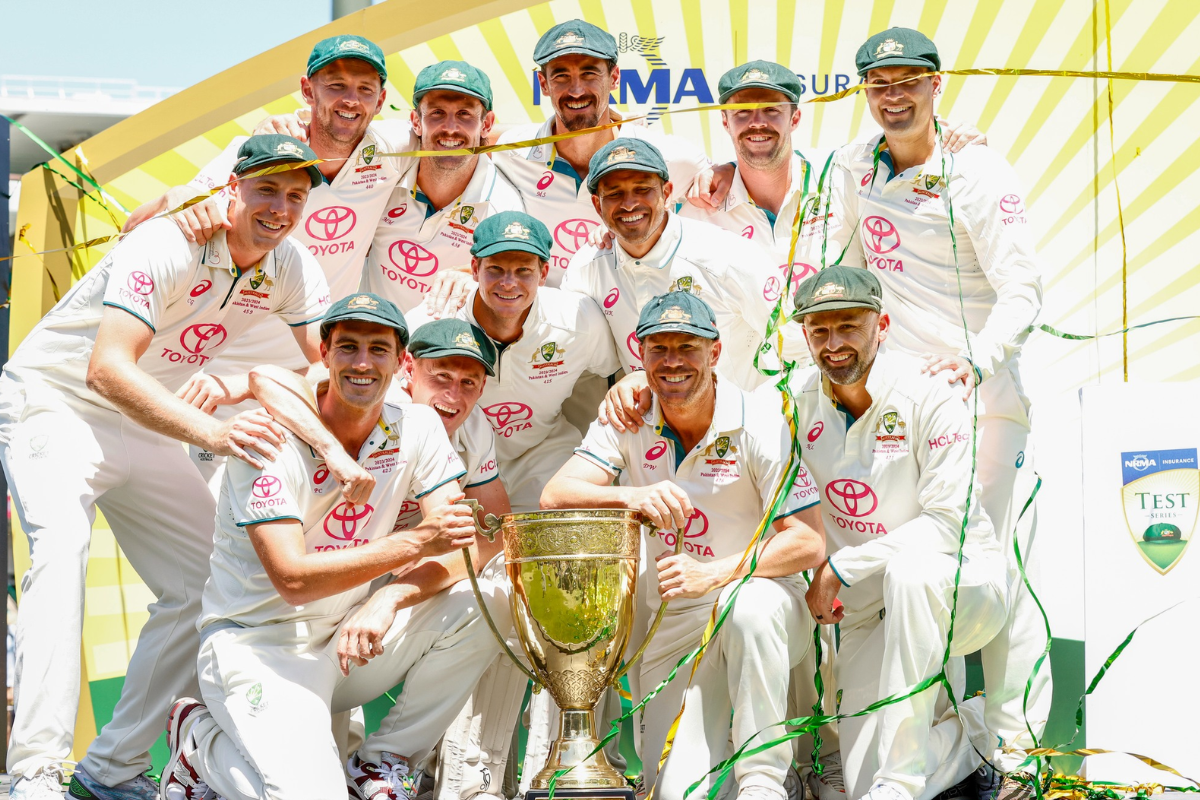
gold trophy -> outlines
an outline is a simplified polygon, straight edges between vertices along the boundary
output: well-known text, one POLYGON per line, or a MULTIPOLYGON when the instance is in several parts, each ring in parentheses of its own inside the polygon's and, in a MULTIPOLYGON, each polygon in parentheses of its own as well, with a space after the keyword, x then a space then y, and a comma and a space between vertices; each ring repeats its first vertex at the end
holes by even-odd
MULTIPOLYGON (((554 794, 577 800, 584 798, 635 798, 623 775, 612 766, 598 746, 594 709, 606 688, 615 683, 641 657, 661 620, 667 603, 663 602, 641 647, 623 667, 618 667, 633 629, 642 519, 638 511, 575 509, 504 515, 501 519, 489 514, 480 525, 478 502, 464 500, 474 508, 477 531, 490 540, 502 530, 514 628, 533 670, 528 669, 508 646, 481 597, 468 549, 463 550, 469 575, 483 614, 505 653, 532 680, 535 692, 546 687, 560 708, 560 734, 551 747, 545 767, 533 778, 526 800, 546 797, 551 777, 560 770, 572 769, 557 781, 554 794)), ((677 537, 676 553, 682 548, 682 536, 677 537)))

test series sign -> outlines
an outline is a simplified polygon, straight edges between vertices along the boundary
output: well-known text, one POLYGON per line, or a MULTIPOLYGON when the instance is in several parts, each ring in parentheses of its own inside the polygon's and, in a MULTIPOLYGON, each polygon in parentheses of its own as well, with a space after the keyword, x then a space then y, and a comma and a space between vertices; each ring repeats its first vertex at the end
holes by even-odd
POLYGON ((1167 573, 1180 561, 1192 538, 1197 520, 1197 496, 1200 491, 1200 470, 1197 463, 1197 448, 1122 453, 1122 501, 1128 529, 1145 561, 1161 574, 1167 573))

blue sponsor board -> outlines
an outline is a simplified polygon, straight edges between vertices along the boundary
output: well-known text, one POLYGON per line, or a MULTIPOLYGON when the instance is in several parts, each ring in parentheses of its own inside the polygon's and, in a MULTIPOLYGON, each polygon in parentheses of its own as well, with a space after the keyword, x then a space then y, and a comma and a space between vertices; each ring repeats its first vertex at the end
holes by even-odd
POLYGON ((1163 471, 1181 469, 1198 469, 1197 448, 1185 449, 1138 451, 1122 453, 1122 484, 1126 485, 1137 479, 1163 471))

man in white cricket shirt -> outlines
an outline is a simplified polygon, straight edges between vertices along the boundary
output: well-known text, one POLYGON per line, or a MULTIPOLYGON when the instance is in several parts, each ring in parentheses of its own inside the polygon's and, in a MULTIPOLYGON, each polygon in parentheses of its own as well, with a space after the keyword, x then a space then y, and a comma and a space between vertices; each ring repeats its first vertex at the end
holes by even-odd
MULTIPOLYGON (((647 785, 663 800, 683 800, 686 788, 727 755, 732 714, 732 740, 739 745, 763 729, 763 739, 783 733, 771 725, 786 718, 789 673, 812 643, 812 622, 804 601, 805 583, 798 573, 822 563, 825 551, 816 490, 802 465, 793 489, 775 503, 793 440, 775 398, 745 392, 713 371, 723 353, 717 318, 703 299, 687 292, 671 292, 651 299, 643 308, 635 333, 654 401, 640 428, 623 432, 610 425, 594 424, 575 456, 548 484, 542 498, 544 507, 627 508, 641 511, 659 529, 649 541, 651 587, 643 602, 670 601, 665 619, 641 666, 642 688, 654 689, 682 656, 699 645, 714 602, 727 602, 734 586, 749 572, 750 558, 744 558, 759 520, 771 512, 772 526, 757 547, 757 568, 704 657, 689 688, 683 679, 674 680, 645 708, 642 757, 647 785), (673 748, 660 773, 656 768, 670 727, 685 699, 673 748), (671 554, 680 535, 686 541, 682 554, 671 554)), ((734 771, 740 798, 783 800, 792 747, 784 744, 740 761, 734 771)))
MULTIPOLYGON (((468 584, 451 576, 450 566, 462 547, 476 548, 477 564, 491 557, 500 543, 476 542, 474 525, 457 482, 466 473, 435 410, 418 404, 391 405, 384 400, 408 338, 402 314, 385 299, 361 293, 335 303, 321 325, 321 353, 330 375, 316 401, 331 436, 376 480, 365 504, 352 504, 320 484, 322 460, 314 448, 289 433, 276 460, 256 469, 231 461, 224 475, 209 582, 204 591, 199 664, 202 702, 185 697, 173 706, 168 722, 169 760, 164 785, 164 798, 204 798, 214 792, 227 800, 273 797, 327 799, 345 794, 346 781, 330 729, 331 715, 359 705, 401 681, 405 684, 397 703, 348 763, 352 796, 372 800, 413 797, 420 777, 413 768, 435 743, 498 650, 468 584), (425 519, 409 531, 391 532, 401 506, 408 498, 420 502, 425 519), (398 578, 372 593, 371 581, 390 573, 398 578)), ((484 580, 480 589, 503 628, 510 624, 504 591, 484 580)))
MULTIPOLYGON (((388 297, 406 314, 423 303, 439 279, 448 294, 454 282, 465 283, 470 281, 470 251, 474 228, 491 213, 525 210, 520 195, 486 155, 423 157, 403 174, 379 220, 363 274, 361 289, 388 297)), ((452 150, 478 147, 487 136, 494 122, 491 83, 484 72, 463 61, 441 61, 420 71, 415 82, 411 120, 421 151, 452 150)), ((435 300, 432 307, 440 310, 444 304, 435 300)))
MULTIPOLYGON (((1027 566, 1031 563, 1036 524, 1036 508, 1017 519, 1036 482, 1028 402, 1024 394, 1019 369, 1020 352, 1040 311, 1042 290, 1039 267, 1020 184, 1011 166, 991 148, 971 147, 950 155, 939 145, 932 106, 941 87, 940 60, 934 43, 914 29, 894 28, 872 36, 857 52, 858 71, 865 79, 868 105, 884 134, 839 150, 836 162, 841 178, 835 192, 829 252, 849 246, 842 263, 865 266, 879 277, 892 320, 891 347, 926 359, 930 373, 947 372, 950 380, 978 390, 978 471, 982 485, 982 503, 996 530, 1009 565, 1010 605, 1006 627, 982 652, 989 727, 997 738, 985 751, 1003 773, 1018 768, 1033 740, 1026 729, 1025 689, 1046 642, 1039 611, 1020 576, 1013 550, 1015 536, 1027 566)), ((1028 725, 1040 737, 1048 718, 1052 694, 1050 670, 1043 666, 1029 688, 1028 725)), ((989 768, 979 775, 988 796, 1029 790, 1011 779, 1003 788, 989 768)))
MULTIPOLYGON (((881 348, 891 332, 889 316, 882 311, 880 284, 873 272, 839 264, 804 280, 794 299, 818 371, 805 376, 795 391, 797 421, 804 435, 804 459, 821 494, 828 558, 815 572, 806 599, 817 623, 840 624, 840 647, 834 663, 842 713, 853 713, 935 675, 941 667, 954 608, 951 656, 964 656, 989 642, 1004 624, 1007 587, 1004 556, 979 498, 979 479, 972 471, 973 421, 960 393, 921 369, 921 360, 881 348)), ((937 722, 939 707, 947 702, 938 684, 912 697, 838 724, 847 796, 875 800, 928 800, 971 775, 980 762, 976 749, 995 744, 983 724, 983 697, 960 703, 961 718, 950 711, 937 722)))
MULTIPOLYGON (((287 236, 300 219, 309 190, 321 179, 311 166, 238 181, 230 189, 230 225, 202 246, 187 241, 171 220, 153 220, 127 236, 40 321, 10 359, 0 380, 0 457, 31 553, 16 632, 15 721, 7 761, 15 780, 11 796, 24 800, 62 798, 62 763, 69 756, 79 697, 84 588, 92 523, 98 506, 102 510, 120 546, 156 598, 127 669, 121 701, 73 776, 72 793, 103 798, 150 798, 157 787, 141 774, 150 767, 149 749, 159 735, 161 716, 174 698, 195 686, 196 619, 211 541, 212 496, 178 444, 182 441, 257 462, 245 449, 252 444, 268 458, 281 434, 265 414, 251 411, 221 423, 174 394, 191 374, 239 338, 256 340, 259 322, 276 315, 286 322, 299 350, 318 358, 316 325, 329 303, 324 277, 312 257, 287 236)), ((280 135, 253 136, 241 148, 233 177, 314 158, 301 142, 280 135)), ((248 392, 244 381, 227 389, 237 399, 248 392)))
MULTIPOLYGON (((645 383, 635 331, 641 309, 651 298, 669 291, 693 292, 713 307, 726 355, 718 371, 740 388, 750 392, 766 380, 753 365, 780 287, 776 265, 757 247, 730 232, 673 214, 667 207, 673 188, 663 155, 649 142, 618 139, 602 147, 593 158, 587 180, 595 209, 614 236, 611 247, 587 246, 574 256, 562 287, 590 296, 603 307, 617 351, 627 370, 635 373, 620 382, 644 390, 645 383)), ((797 333, 790 340, 792 347, 801 347, 797 333)), ((776 365, 773 357, 767 357, 766 366, 776 365)))
MULTIPOLYGON (((543 222, 554 237, 547 286, 558 287, 573 255, 583 248, 601 220, 593 206, 588 185, 591 159, 600 148, 615 139, 652 142, 663 154, 675 192, 671 202, 681 200, 695 177, 712 166, 704 152, 689 140, 638 124, 628 124, 555 143, 493 153, 496 164, 520 192, 527 212, 543 222)), ((549 99, 554 114, 545 122, 518 126, 505 131, 498 142, 507 143, 526 141, 617 122, 621 119, 609 105, 610 94, 619 84, 618 47, 611 33, 577 18, 555 26, 540 37, 533 54, 541 94, 549 99)))

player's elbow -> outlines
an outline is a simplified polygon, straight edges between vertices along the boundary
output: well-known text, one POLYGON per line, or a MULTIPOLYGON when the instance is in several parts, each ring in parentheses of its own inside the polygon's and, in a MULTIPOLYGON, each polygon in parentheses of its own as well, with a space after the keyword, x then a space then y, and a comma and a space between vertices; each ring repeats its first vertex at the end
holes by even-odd
POLYGON ((301 576, 272 574, 271 579, 273 585, 285 602, 294 607, 299 607, 321 598, 321 596, 310 583, 301 576))
POLYGON ((571 507, 570 495, 563 485, 568 482, 558 477, 551 479, 544 488, 540 498, 540 507, 545 510, 551 510, 571 507))
POLYGON ((118 384, 118 370, 110 360, 105 358, 99 352, 94 352, 89 361, 85 381, 87 388, 105 399, 111 399, 118 384))

